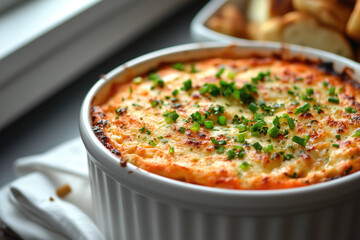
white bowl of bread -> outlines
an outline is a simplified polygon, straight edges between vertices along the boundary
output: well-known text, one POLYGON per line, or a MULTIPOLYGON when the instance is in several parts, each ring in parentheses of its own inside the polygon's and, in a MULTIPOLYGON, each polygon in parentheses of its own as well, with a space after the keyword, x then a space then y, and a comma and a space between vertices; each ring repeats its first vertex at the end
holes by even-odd
POLYGON ((195 38, 199 40, 213 40, 225 42, 234 42, 251 40, 266 41, 273 41, 300 45, 324 50, 356 60, 360 60, 360 0, 347 0, 343 1, 337 0, 242 0, 223 1, 225 0, 214 0, 209 3, 195 18, 192 24, 192 32, 195 38))

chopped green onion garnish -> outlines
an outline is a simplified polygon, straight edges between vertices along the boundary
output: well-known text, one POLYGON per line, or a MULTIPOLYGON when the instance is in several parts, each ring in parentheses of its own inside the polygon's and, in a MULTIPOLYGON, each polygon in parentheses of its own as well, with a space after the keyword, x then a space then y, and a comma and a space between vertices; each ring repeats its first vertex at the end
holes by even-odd
POLYGON ((194 123, 191 127, 190 129, 194 131, 199 131, 200 129, 200 124, 198 122, 194 122, 194 123))
POLYGON ((223 146, 217 146, 219 145, 215 146, 215 148, 218 150, 216 152, 219 154, 223 153, 225 149, 225 147, 223 146))
POLYGON ((295 128, 295 124, 293 118, 290 118, 288 114, 285 113, 281 116, 286 119, 287 119, 288 124, 290 129, 294 129, 295 128))
POLYGON ((277 116, 273 119, 273 123, 276 128, 280 129, 280 124, 279 117, 277 116))
POLYGON ((230 80, 234 80, 235 78, 235 72, 234 71, 230 71, 227 75, 227 76, 230 80))
POLYGON ((173 68, 180 71, 184 71, 185 69, 185 65, 182 63, 175 63, 174 65, 173 63, 173 68))
POLYGON ((142 106, 136 103, 132 103, 132 106, 140 108, 144 108, 142 106))
POLYGON ((256 103, 252 102, 248 105, 248 109, 249 109, 254 113, 258 111, 259 109, 258 105, 256 103))
POLYGON ((178 95, 179 91, 180 90, 176 89, 172 92, 172 94, 174 97, 178 95))
POLYGON ((305 147, 307 142, 307 139, 305 138, 303 138, 299 136, 296 135, 292 137, 292 141, 294 141, 294 142, 299 144, 300 145, 305 147))
POLYGON ((239 133, 237 136, 239 142, 241 143, 245 143, 245 137, 243 133, 239 133))
POLYGON ((330 102, 338 104, 339 102, 339 98, 335 97, 328 97, 328 102, 330 102))
POLYGON ((154 100, 151 101, 151 106, 154 107, 156 107, 158 105, 158 101, 154 100))
POLYGON ((322 107, 318 105, 313 105, 313 109, 319 114, 322 112, 324 111, 320 108, 322 107))
POLYGON ((177 122, 176 121, 179 117, 179 116, 175 110, 171 112, 166 111, 166 112, 162 115, 166 117, 165 121, 169 124, 173 122, 177 122))
POLYGON ((338 148, 341 146, 338 144, 332 144, 333 147, 338 148))
POLYGON ((238 153, 238 156, 239 158, 243 158, 244 157, 246 153, 244 149, 242 147, 238 153))
POLYGON ((295 155, 290 154, 286 154, 285 156, 284 154, 284 158, 285 160, 289 160, 295 157, 293 156, 295 155))
POLYGON ((229 160, 233 159, 236 155, 235 151, 231 149, 232 150, 228 150, 226 153, 228 157, 228 161, 229 160))
POLYGON ((218 117, 218 123, 221 125, 226 125, 226 117, 222 115, 218 117))
POLYGON ((278 128, 274 126, 275 127, 270 128, 268 132, 269 132, 270 137, 275 138, 277 137, 280 132, 279 128, 278 128))
POLYGON ((324 87, 327 87, 329 84, 329 82, 324 82, 322 83, 324 87))
POLYGON ((174 148, 175 147, 171 146, 169 148, 169 153, 172 154, 175 152, 174 148))
POLYGON ((263 147, 264 152, 267 153, 273 151, 274 149, 272 144, 270 144, 266 147, 263 147))
POLYGON ((331 86, 329 89, 328 94, 331 96, 335 95, 335 87, 331 86))
POLYGON ((295 95, 295 92, 291 90, 288 90, 288 94, 293 95, 295 95))
POLYGON ((145 126, 139 129, 139 131, 143 133, 144 133, 146 129, 145 126))
POLYGON ((195 73, 199 72, 196 68, 196 66, 194 62, 193 64, 192 62, 191 67, 190 73, 195 73))
POLYGON ((355 137, 359 137, 360 135, 360 129, 358 129, 350 136, 355 137))
POLYGON ((181 133, 185 133, 186 129, 185 127, 180 127, 180 131, 181 133))
POLYGON ((224 145, 228 143, 224 140, 217 141, 219 140, 217 140, 213 137, 211 137, 210 140, 215 144, 220 145, 224 145))
POLYGON ((263 147, 259 144, 261 143, 255 142, 253 145, 254 148, 258 151, 260 151, 262 148, 263 147))
POLYGON ((244 161, 245 162, 242 162, 239 166, 241 170, 246 170, 249 166, 250 168, 250 164, 248 162, 244 161))
POLYGON ((216 74, 215 76, 218 78, 220 78, 223 73, 225 70, 225 69, 223 66, 216 74))
POLYGON ((291 117, 287 118, 288 124, 290 129, 294 129, 295 128, 295 124, 293 118, 289 118, 291 117))
POLYGON ((156 145, 156 143, 152 140, 150 140, 149 143, 152 147, 155 147, 156 145))
POLYGON ((306 103, 300 106, 295 109, 294 114, 304 113, 308 111, 311 107, 312 106, 308 103, 306 103))
POLYGON ((183 81, 183 85, 182 89, 185 91, 187 91, 191 89, 192 87, 192 81, 193 80, 190 79, 186 80, 184 83, 183 81))
POLYGON ((238 125, 235 127, 238 128, 240 132, 243 132, 247 130, 247 126, 242 124, 238 125))
POLYGON ((336 139, 340 140, 341 136, 340 134, 337 134, 335 135, 336 139))
POLYGON ((349 113, 357 113, 357 110, 351 107, 345 107, 345 110, 349 113))
POLYGON ((307 94, 310 95, 314 94, 314 90, 311 88, 307 88, 306 91, 307 94))
POLYGON ((212 129, 214 125, 213 122, 214 121, 209 120, 207 121, 205 121, 204 124, 205 128, 210 129, 212 129))

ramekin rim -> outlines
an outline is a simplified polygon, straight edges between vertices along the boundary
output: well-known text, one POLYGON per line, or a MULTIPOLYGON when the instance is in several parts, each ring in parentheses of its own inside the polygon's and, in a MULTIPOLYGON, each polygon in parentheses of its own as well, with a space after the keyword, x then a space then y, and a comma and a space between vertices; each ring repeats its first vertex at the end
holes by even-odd
MULTIPOLYGON (((91 101, 96 93, 106 82, 111 80, 127 67, 147 61, 160 56, 199 49, 214 48, 225 48, 229 46, 251 48, 268 48, 275 51, 283 49, 289 50, 297 54, 303 54, 309 57, 313 56, 321 58, 328 58, 335 62, 342 62, 353 67, 360 69, 360 64, 344 57, 320 50, 316 49, 288 44, 282 44, 270 42, 255 42, 235 43, 231 44, 227 43, 211 42, 202 42, 200 43, 194 43, 179 45, 155 51, 141 56, 120 65, 105 75, 106 77, 99 80, 89 91, 85 98, 81 109, 80 124, 80 130, 83 141, 89 152, 95 151, 93 147, 100 151, 106 152, 107 158, 118 163, 119 159, 104 147, 92 132, 91 127, 89 112, 91 101), (88 137, 92 142, 92 146, 86 146, 88 144, 83 139, 88 137), (85 136, 85 132, 92 134, 85 136)), ((209 194, 216 194, 244 197, 246 196, 251 197, 280 197, 284 195, 288 195, 310 194, 313 192, 317 192, 331 188, 337 188, 354 181, 360 179, 360 171, 337 179, 329 181, 302 187, 281 189, 261 190, 241 190, 220 188, 204 186, 179 181, 148 172, 129 163, 127 165, 128 170, 135 171, 143 176, 145 175, 157 181, 172 185, 177 188, 184 188, 187 190, 199 192, 205 192, 209 194)))

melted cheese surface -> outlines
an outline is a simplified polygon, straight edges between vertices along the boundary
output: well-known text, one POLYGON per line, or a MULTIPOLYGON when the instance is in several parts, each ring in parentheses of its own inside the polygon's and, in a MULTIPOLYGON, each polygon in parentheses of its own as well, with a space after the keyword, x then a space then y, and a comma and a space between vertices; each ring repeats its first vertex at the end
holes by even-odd
POLYGON ((235 189, 275 189, 297 187, 327 181, 360 170, 360 140, 356 131, 360 126, 360 117, 359 90, 352 80, 340 75, 323 70, 321 64, 298 61, 287 61, 274 58, 254 58, 241 59, 211 59, 194 62, 164 65, 152 73, 137 77, 125 84, 113 84, 113 94, 106 103, 100 106, 93 106, 92 113, 94 131, 103 144, 121 159, 148 171, 177 180, 208 186, 235 189))

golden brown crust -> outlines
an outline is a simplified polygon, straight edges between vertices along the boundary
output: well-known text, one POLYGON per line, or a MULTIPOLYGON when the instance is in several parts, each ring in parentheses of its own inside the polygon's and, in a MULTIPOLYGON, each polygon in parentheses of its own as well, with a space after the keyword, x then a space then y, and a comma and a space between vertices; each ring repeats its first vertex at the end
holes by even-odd
POLYGON ((245 59, 210 59, 196 62, 162 66, 154 73, 138 77, 127 83, 113 85, 114 93, 106 103, 100 106, 93 106, 92 115, 94 132, 107 148, 120 157, 122 164, 126 161, 148 171, 177 180, 208 186, 235 189, 275 189, 297 187, 323 182, 360 170, 360 133, 355 132, 360 126, 360 118, 359 87, 346 75, 335 74, 329 64, 316 63, 293 60, 287 61, 276 58, 261 58, 253 57, 245 59), (309 108, 301 107, 308 104, 309 108))
POLYGON ((346 25, 346 31, 347 35, 358 42, 360 42, 360 0, 358 0, 356 3, 354 8, 346 25))
POLYGON ((349 18, 351 11, 351 7, 344 5, 337 1, 321 0, 293 0, 293 5, 296 10, 303 11, 310 14, 316 18, 320 22, 324 25, 339 31, 344 32, 346 23, 349 18))
POLYGON ((230 3, 227 3, 220 9, 218 14, 211 17, 207 22, 207 26, 215 31, 223 33, 229 35, 244 38, 242 37, 246 37, 246 22, 244 17, 240 10, 234 5, 230 3))
POLYGON ((342 33, 327 27, 319 24, 313 16, 303 12, 294 11, 286 14, 284 16, 272 18, 269 20, 258 26, 256 30, 252 31, 251 37, 257 40, 277 41, 307 46, 324 50, 331 52, 350 58, 354 58, 354 53, 350 43, 342 33), (316 37, 314 37, 314 33, 316 33, 316 37))

